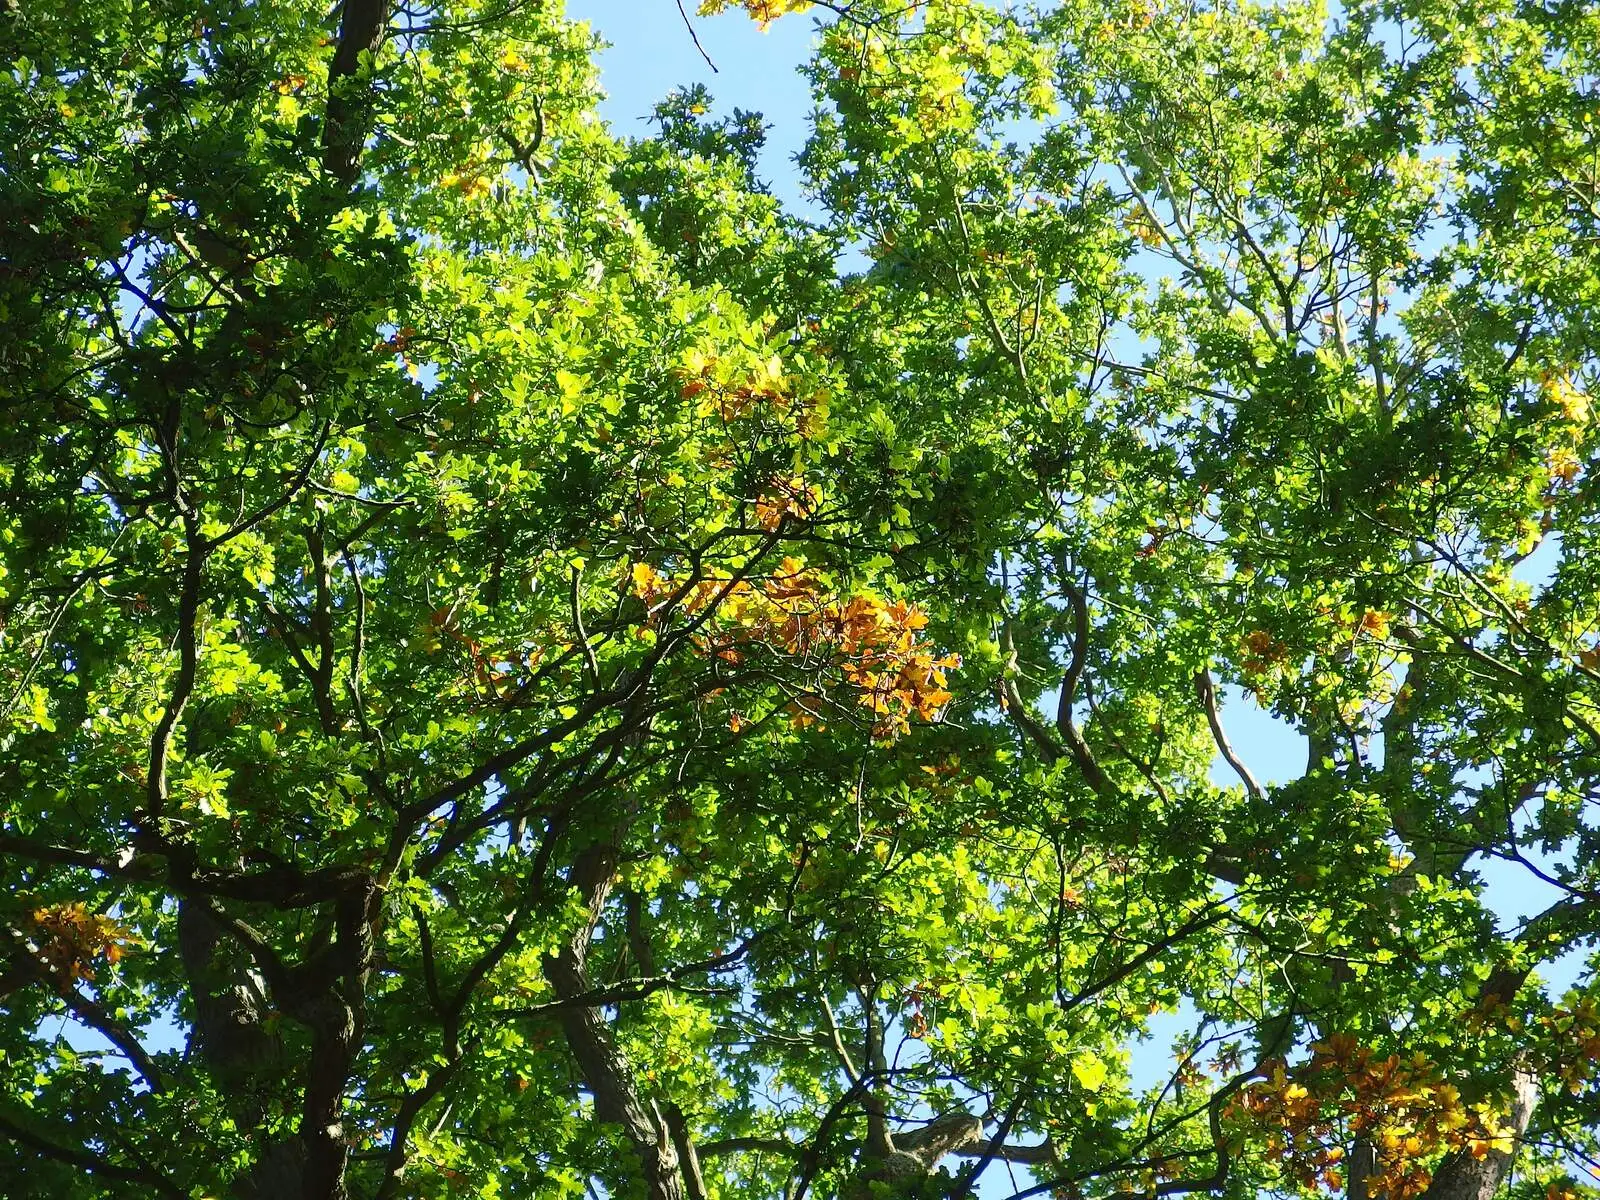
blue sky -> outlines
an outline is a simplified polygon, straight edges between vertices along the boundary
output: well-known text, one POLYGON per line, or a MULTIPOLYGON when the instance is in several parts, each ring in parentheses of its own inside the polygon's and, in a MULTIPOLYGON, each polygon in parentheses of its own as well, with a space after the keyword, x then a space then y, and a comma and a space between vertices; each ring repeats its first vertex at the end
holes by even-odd
POLYGON ((775 22, 765 34, 742 12, 730 12, 711 19, 695 16, 698 0, 684 0, 683 7, 703 48, 717 68, 715 73, 697 50, 675 0, 568 0, 567 11, 572 17, 587 21, 611 46, 601 55, 602 85, 608 94, 601 111, 619 135, 638 136, 648 132, 647 119, 654 104, 673 88, 703 83, 715 98, 717 113, 728 113, 735 107, 763 113, 770 127, 763 165, 775 191, 789 205, 801 204, 791 160, 806 138, 808 116, 813 107, 808 82, 797 73, 811 46, 815 22, 806 14, 791 15, 775 22))

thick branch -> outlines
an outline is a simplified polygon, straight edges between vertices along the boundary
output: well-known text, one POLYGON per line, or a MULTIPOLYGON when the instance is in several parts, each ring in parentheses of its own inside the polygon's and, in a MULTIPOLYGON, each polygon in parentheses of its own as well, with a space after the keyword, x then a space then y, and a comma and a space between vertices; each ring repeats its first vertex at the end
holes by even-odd
POLYGON ((1421 1200, 1492 1200, 1509 1173, 1517 1151, 1539 1099, 1538 1080, 1526 1063, 1518 1061, 1513 1070, 1512 1105, 1505 1125, 1514 1137, 1511 1150, 1491 1149, 1479 1159, 1465 1150, 1454 1152, 1446 1158, 1435 1173, 1431 1184, 1421 1200))
MULTIPOLYGON (((558 1015, 569 1047, 594 1100, 596 1115, 601 1121, 619 1126, 634 1152, 649 1200, 687 1200, 679 1158, 670 1130, 656 1105, 644 1101, 629 1063, 615 1043, 600 1008, 592 1004, 576 1004, 561 1009, 558 1015)), ((616 867, 617 853, 615 846, 593 845, 578 855, 569 880, 585 903, 589 916, 557 953, 544 957, 544 972, 560 999, 569 1002, 592 993, 586 959, 594 928, 607 897, 616 867)))
POLYGON ((1049 763, 1055 763, 1063 754, 1062 747, 1050 730, 1035 717, 1021 694, 1009 672, 1015 669, 1017 654, 1009 620, 1001 630, 1002 646, 1007 658, 1007 674, 1002 674, 997 684, 1004 711, 1049 763))
POLYGON ((183 516, 187 543, 187 551, 180 591, 176 637, 180 654, 179 670, 168 702, 152 734, 147 775, 147 808, 150 818, 161 817, 167 796, 167 765, 173 734, 196 684, 199 636, 197 628, 201 586, 207 552, 203 545, 199 515, 186 509, 183 516))
POLYGON ((357 178, 361 148, 367 133, 367 120, 371 106, 371 97, 358 94, 362 52, 375 56, 383 44, 388 18, 388 0, 345 0, 342 7, 339 37, 334 57, 329 69, 327 113, 323 136, 323 162, 325 168, 341 186, 349 187, 357 178))
POLYGON ((1208 670, 1202 668, 1195 673, 1195 684, 1197 695, 1206 715, 1216 746, 1224 759, 1242 782, 1252 800, 1259 802, 1264 801, 1264 793, 1259 783, 1233 749, 1221 723, 1214 682, 1208 670))
POLYGON ((1064 555, 1058 562, 1058 583, 1068 599, 1072 614, 1074 631, 1070 660, 1064 673, 1058 705, 1056 724, 1061 737, 1086 781, 1098 796, 1113 798, 1119 793, 1116 785, 1105 773, 1074 721, 1072 708, 1086 664, 1090 630, 1087 597, 1072 579, 1064 555))
MULTIPOLYGON (((698 1150, 687 1119, 676 1103, 665 1101, 660 1105, 660 1112, 668 1129, 682 1167, 683 1177, 688 1200, 708 1200, 698 1150)), ((629 947, 640 970, 647 975, 656 975, 655 959, 643 918, 644 905, 637 892, 629 892, 626 899, 626 925, 629 947)), ((754 939, 751 938, 735 951, 732 957, 740 957, 754 939)))

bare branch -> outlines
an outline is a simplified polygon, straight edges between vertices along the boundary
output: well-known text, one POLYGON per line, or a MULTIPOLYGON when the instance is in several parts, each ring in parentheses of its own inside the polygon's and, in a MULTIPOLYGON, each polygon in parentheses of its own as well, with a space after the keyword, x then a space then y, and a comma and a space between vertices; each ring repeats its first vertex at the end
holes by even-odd
POLYGON ((1205 712, 1214 741, 1224 759, 1242 781, 1250 797, 1257 802, 1263 802, 1265 798, 1261 786, 1247 767, 1232 748, 1221 722, 1214 683, 1208 669, 1202 668, 1195 673, 1195 684, 1197 695, 1205 712))

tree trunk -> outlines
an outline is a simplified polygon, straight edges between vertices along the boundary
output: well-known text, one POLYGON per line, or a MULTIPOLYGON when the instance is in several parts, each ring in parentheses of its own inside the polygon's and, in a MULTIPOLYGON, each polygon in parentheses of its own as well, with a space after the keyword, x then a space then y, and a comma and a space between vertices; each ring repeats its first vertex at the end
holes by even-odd
MULTIPOLYGON (((616 1046, 600 1008, 578 1005, 561 1010, 560 1020, 568 1044, 594 1100, 598 1119, 620 1127, 638 1160, 649 1200, 687 1200, 683 1177, 671 1130, 657 1106, 643 1099, 628 1061, 616 1046)), ((596 845, 583 851, 575 862, 569 879, 586 903, 590 915, 557 954, 544 957, 544 972, 559 998, 567 1001, 591 990, 587 969, 587 956, 594 928, 610 889, 616 863, 616 847, 596 845)))
POLYGON ((1422 1200, 1491 1200, 1505 1181, 1539 1098, 1537 1079, 1524 1063, 1519 1061, 1514 1068, 1512 1107, 1505 1124, 1513 1136, 1513 1145, 1510 1151, 1491 1150, 1481 1159, 1463 1151, 1454 1152, 1442 1162, 1422 1200))
POLYGON ((325 168, 341 185, 349 186, 358 176, 361 149, 366 136, 372 98, 355 90, 359 85, 348 82, 360 72, 362 52, 376 54, 383 44, 389 15, 389 0, 345 0, 341 10, 340 32, 328 79, 328 97, 323 135, 323 159, 325 168))

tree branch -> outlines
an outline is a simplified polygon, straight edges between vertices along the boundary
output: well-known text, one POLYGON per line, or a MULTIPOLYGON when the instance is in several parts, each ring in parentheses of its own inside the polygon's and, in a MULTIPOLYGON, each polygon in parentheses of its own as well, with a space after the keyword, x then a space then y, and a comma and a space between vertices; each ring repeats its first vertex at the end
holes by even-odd
POLYGON ((344 0, 337 46, 328 72, 328 98, 323 137, 323 166, 342 187, 350 187, 358 175, 361 148, 367 133, 366 125, 371 106, 370 97, 355 98, 363 52, 375 56, 383 45, 389 14, 389 0, 344 0))
POLYGON ((188 1193, 163 1176, 149 1169, 122 1166, 102 1156, 83 1149, 62 1146, 19 1125, 4 1114, 0 1114, 0 1136, 28 1149, 45 1158, 74 1167, 94 1177, 147 1187, 169 1200, 187 1200, 188 1193))
POLYGON ((1196 672, 1194 679, 1197 695, 1206 715, 1215 743, 1224 759, 1242 781, 1251 800, 1264 803, 1265 795, 1259 783, 1231 746, 1221 722, 1214 683, 1208 669, 1202 668, 1196 672))
POLYGON ((201 535, 199 514, 186 506, 183 515, 187 548, 180 589, 176 637, 180 656, 179 670, 168 701, 152 734, 147 771, 147 816, 152 819, 162 816, 167 797, 167 765, 173 734, 195 686, 198 660, 198 615, 201 587, 208 550, 201 535))

